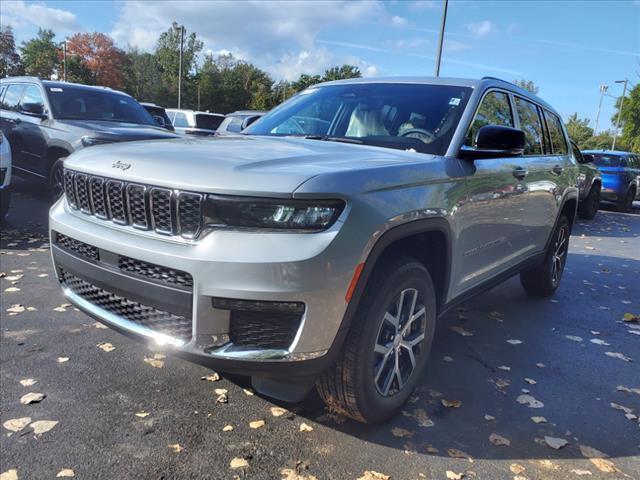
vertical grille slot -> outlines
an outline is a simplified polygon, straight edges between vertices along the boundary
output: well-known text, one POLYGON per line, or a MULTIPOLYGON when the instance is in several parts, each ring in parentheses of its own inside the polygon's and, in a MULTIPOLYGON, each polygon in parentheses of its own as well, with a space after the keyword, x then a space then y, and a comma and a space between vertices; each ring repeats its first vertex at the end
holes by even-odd
POLYGON ((97 177, 91 177, 89 181, 89 188, 93 210, 96 217, 103 219, 108 219, 105 197, 104 192, 104 179, 97 177))
POLYGON ((201 215, 202 195, 191 193, 180 192, 178 196, 177 207, 179 230, 182 236, 186 238, 193 238, 198 235, 200 228, 202 215, 201 215))
POLYGON ((78 208, 77 203, 75 191, 74 178, 74 172, 69 170, 64 170, 64 188, 68 203, 72 208, 76 209, 78 208))
POLYGON ((172 191, 168 189, 156 188, 152 188, 150 193, 151 215, 152 228, 158 233, 166 235, 173 235, 174 231, 174 222, 172 212, 172 191))
POLYGON ((75 176, 75 183, 77 200, 80 211, 91 216, 92 212, 91 205, 88 187, 87 183, 88 177, 84 174, 77 173, 75 176))
POLYGON ((108 180, 106 187, 109 212, 112 220, 116 223, 124 225, 128 224, 127 219, 128 215, 126 214, 124 192, 123 185, 124 187, 124 182, 113 180, 108 180))
POLYGON ((145 230, 149 229, 148 210, 146 192, 147 188, 145 186, 136 184, 128 184, 126 188, 129 211, 130 221, 133 227, 145 230))

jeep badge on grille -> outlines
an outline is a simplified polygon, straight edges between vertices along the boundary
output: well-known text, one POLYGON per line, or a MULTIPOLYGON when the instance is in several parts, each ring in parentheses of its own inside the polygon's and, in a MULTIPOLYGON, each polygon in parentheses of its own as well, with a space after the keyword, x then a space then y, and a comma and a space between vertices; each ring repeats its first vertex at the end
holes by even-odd
POLYGON ((112 168, 116 168, 120 169, 124 171, 128 170, 131 166, 131 164, 120 161, 117 161, 112 164, 112 168))

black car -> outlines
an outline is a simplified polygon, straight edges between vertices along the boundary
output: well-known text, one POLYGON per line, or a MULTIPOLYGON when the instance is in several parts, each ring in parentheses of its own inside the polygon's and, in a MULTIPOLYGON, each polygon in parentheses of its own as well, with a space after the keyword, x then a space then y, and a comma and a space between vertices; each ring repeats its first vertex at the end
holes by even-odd
POLYGON ((235 134, 239 133, 253 123, 263 116, 267 112, 261 111, 245 110, 247 111, 237 111, 226 115, 225 118, 217 129, 216 132, 217 135, 231 134, 235 134))
POLYGON ((150 113, 154 119, 159 125, 168 130, 173 132, 175 129, 171 121, 168 116, 165 108, 161 106, 152 103, 144 102, 139 102, 142 107, 150 113))
POLYGON ((0 128, 11 143, 14 172, 47 183, 52 196, 57 199, 63 192, 63 159, 76 150, 93 145, 125 141, 177 137, 173 134, 160 127, 152 117, 135 99, 124 93, 104 87, 91 86, 62 82, 43 80, 33 77, 11 77, 0 80, 0 128))

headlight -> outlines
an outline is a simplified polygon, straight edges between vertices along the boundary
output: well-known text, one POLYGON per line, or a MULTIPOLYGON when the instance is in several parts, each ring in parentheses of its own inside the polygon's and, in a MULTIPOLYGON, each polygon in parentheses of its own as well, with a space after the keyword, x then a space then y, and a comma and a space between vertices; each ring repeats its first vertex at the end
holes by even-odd
POLYGON ((83 146, 86 147, 103 144, 112 143, 110 140, 103 139, 84 136, 81 140, 83 146))
POLYGON ((208 195, 205 200, 203 208, 204 227, 230 227, 310 231, 320 231, 329 228, 337 219, 343 210, 345 203, 340 200, 284 200, 248 197, 233 197, 213 195, 208 195))

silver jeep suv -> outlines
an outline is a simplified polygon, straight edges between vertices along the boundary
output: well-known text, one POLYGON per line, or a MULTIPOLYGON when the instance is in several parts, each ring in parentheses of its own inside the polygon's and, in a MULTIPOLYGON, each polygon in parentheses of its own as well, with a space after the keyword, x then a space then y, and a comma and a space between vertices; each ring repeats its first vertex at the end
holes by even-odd
POLYGON ((83 311, 119 331, 220 371, 250 376, 257 392, 288 401, 301 400, 314 385, 330 408, 363 422, 380 422, 397 412, 423 374, 438 317, 457 304, 518 273, 527 293, 550 296, 559 285, 567 255, 568 241, 577 206, 577 170, 560 117, 547 103, 516 86, 498 79, 390 78, 340 81, 313 86, 268 113, 240 136, 137 142, 93 147, 73 154, 65 162, 65 195, 49 212, 52 254, 59 281, 68 299, 83 311))

